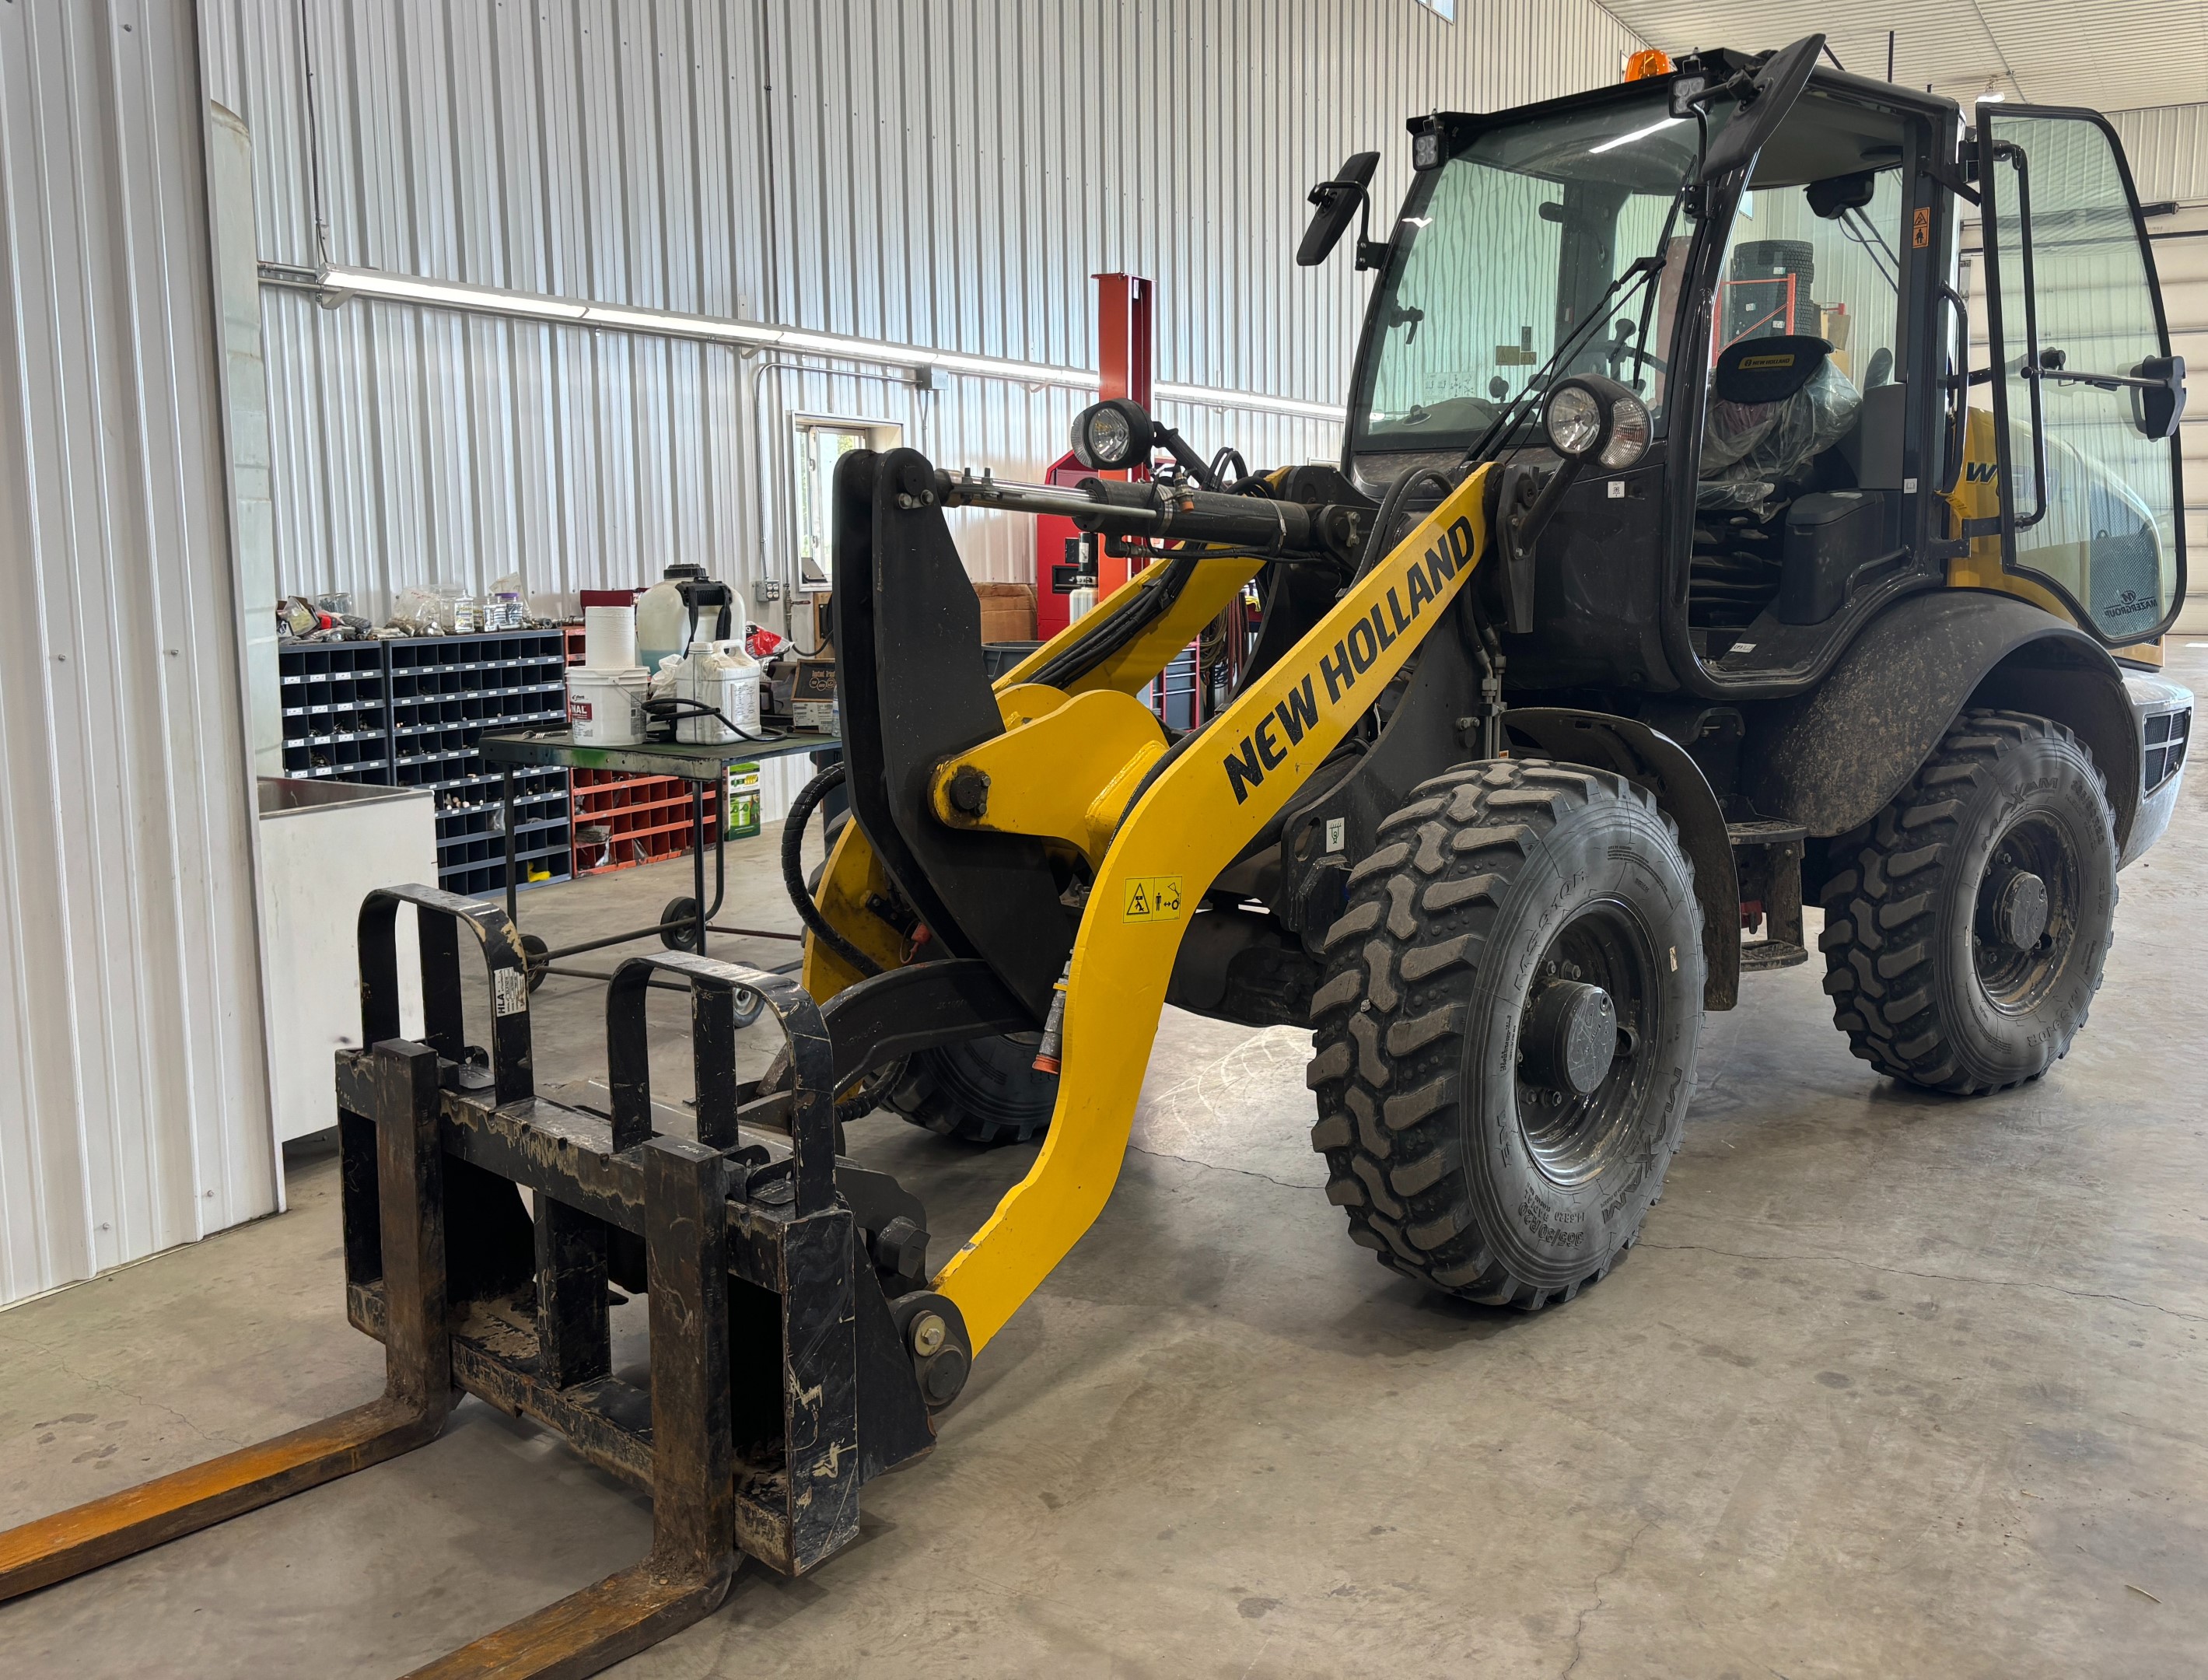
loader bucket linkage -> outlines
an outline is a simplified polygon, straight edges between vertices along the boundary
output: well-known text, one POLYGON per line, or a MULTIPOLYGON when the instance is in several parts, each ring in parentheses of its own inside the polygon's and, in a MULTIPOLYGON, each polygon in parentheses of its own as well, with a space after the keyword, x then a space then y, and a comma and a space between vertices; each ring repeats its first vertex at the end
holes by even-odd
MULTIPOLYGON (((1152 627, 1060 691, 1040 679, 1087 637, 1107 634, 1116 615, 1140 610, 1132 587, 1035 652, 995 685, 1002 720, 981 741, 927 737, 945 707, 899 705, 880 736, 855 705, 848 714, 855 812, 821 880, 821 903, 851 932, 874 920, 861 909, 882 868, 869 843, 879 833, 924 834, 936 855, 1019 834, 1059 841, 1088 855, 1095 868, 1065 981, 1063 1073, 1049 1132, 1030 1172, 934 1280, 961 1312, 978 1352, 1091 1226, 1115 1185, 1178 949, 1197 904, 1219 874, 1296 793, 1437 627, 1486 551, 1486 468, 1472 471, 1351 586, 1311 631, 1169 761, 1149 712, 1134 696, 1248 579, 1255 565, 1243 557, 1197 558, 1197 576, 1152 627), (985 777, 990 801, 979 815, 957 808, 952 783, 973 772, 985 777), (879 782, 869 777, 868 753, 881 753, 879 782)), ((909 488, 934 476, 915 452, 849 456, 838 468, 838 599, 891 603, 899 627, 967 590, 939 509, 909 488)), ((917 650, 901 669, 884 610, 864 629, 845 608, 839 657, 849 669, 855 642, 875 668, 856 685, 890 714, 897 697, 944 691, 957 674, 933 649, 917 650)), ((841 1004, 891 980, 897 972, 863 981, 815 942, 808 943, 807 987, 841 1004)), ((945 871, 924 880, 959 915, 957 878, 945 871)), ((927 864, 907 855, 889 873, 902 885, 927 864)), ((986 933, 994 907, 982 900, 967 931, 986 933)))

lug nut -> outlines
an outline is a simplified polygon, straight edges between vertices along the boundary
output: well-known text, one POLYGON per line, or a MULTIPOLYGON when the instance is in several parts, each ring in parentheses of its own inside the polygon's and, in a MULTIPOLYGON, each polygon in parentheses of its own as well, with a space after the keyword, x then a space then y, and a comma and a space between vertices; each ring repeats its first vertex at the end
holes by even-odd
POLYGON ((923 1313, 914 1321, 910 1333, 911 1346, 915 1353, 922 1358, 932 1357, 943 1347, 948 1329, 940 1314, 931 1311, 923 1313))

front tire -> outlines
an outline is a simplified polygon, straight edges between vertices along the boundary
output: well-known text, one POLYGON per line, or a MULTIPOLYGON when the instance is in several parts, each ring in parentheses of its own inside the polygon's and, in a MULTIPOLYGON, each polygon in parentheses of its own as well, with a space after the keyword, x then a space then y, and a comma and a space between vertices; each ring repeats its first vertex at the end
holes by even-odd
POLYGON ((1680 1141, 1701 1023, 1704 965, 1691 867, 1650 794, 1621 777, 1575 766, 1526 759, 1476 763, 1421 784, 1416 801, 1381 824, 1378 849, 1351 873, 1346 910, 1326 935, 1327 977, 1313 999, 1315 1055, 1308 1074, 1321 1113, 1311 1139, 1329 1166, 1329 1198, 1346 1209, 1352 1238, 1395 1270, 1463 1299, 1533 1311, 1603 1277, 1635 1238, 1680 1141))
POLYGON ((2117 897, 2115 828, 2102 777, 2085 749, 2062 725, 2028 714, 1979 710, 1964 714, 1910 783, 1874 821, 1833 843, 1833 873, 1822 891, 1827 994, 1854 1053, 1895 1079, 1953 1095, 1983 1095, 2038 1077, 2069 1049, 2102 981, 2117 897))
POLYGON ((987 1146, 1029 1142, 1047 1129, 1054 1110, 1059 1077, 1035 1070, 1036 1035, 990 1036, 915 1053, 904 1064, 903 1076, 879 1097, 882 1103, 914 1124, 962 1141, 987 1146))

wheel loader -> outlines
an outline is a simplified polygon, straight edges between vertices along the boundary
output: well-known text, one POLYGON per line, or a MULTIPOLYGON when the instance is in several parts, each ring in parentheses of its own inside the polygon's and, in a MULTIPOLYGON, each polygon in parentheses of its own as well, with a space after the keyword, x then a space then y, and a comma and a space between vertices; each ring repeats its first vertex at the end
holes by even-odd
POLYGON ((1413 185, 1397 218, 1373 237, 1369 152, 1317 188, 1299 262, 1323 262, 1357 224, 1353 260, 1377 272, 1355 362, 1341 465, 1245 472, 1117 399, 1083 411, 1073 445, 1101 476, 1065 489, 939 471, 911 451, 849 458, 839 482, 836 590, 850 825, 811 902, 807 987, 830 1003, 927 957, 1000 986, 1022 1035, 921 1049, 878 1087, 908 1117, 977 1142, 1048 1131, 1033 1172, 935 1279, 979 1349, 1086 1228, 1113 1185, 1161 1004, 1246 1024, 1310 1026, 1318 1149, 1353 1239, 1401 1274, 1470 1300, 1537 1310, 1599 1280, 1633 1242, 1680 1141, 1705 1012, 1734 1007, 1744 975, 1806 962, 1810 903, 1836 1025, 1880 1076, 1965 1096, 2043 1075, 2084 1025, 2111 937, 2118 875, 2168 825, 2181 773, 2193 699, 2157 670, 2185 578, 2177 427, 2185 393, 2121 144, 2091 111, 1951 102, 1821 67, 1819 36, 1765 56, 1711 51, 1622 86, 1496 114, 1434 114, 1410 123, 1413 185), (1143 570, 987 691, 973 670, 968 595, 940 513, 957 505, 1059 513, 1143 570), (1246 591, 1259 603, 1223 710, 1177 738, 1139 698, 1163 664, 1246 591), (1984 319, 1973 323, 1961 267, 1966 218, 1977 226, 1984 319))
POLYGON ((37 1588, 423 1444, 463 1392, 532 1419, 654 1499, 654 1545, 645 1561, 432 1665, 434 1674, 589 1674, 712 1610, 740 1554, 797 1575, 855 1537, 862 1484, 928 1451, 975 1359, 1095 1221, 1113 1189, 1162 1009, 1312 1032, 1311 1135, 1353 1240, 1423 1287, 1503 1308, 1543 1309, 1601 1279, 1634 1241, 1680 1141, 1706 1013, 1736 1006, 1744 975, 1808 962, 1810 903, 1835 1024, 1879 1076, 1964 1097, 2037 1078, 2070 1047, 2103 977, 2121 871, 2162 834, 2177 797, 2193 707, 2158 659, 2185 586, 2176 428, 2185 397, 2121 147, 2091 111, 1955 104, 1822 67, 1815 36, 1772 54, 1708 51, 1617 87, 1502 112, 1414 119, 1401 213, 1376 226, 1369 152, 1319 185, 1298 261, 1375 270, 1338 464, 1250 470, 1230 447, 1209 457, 1125 399, 1077 417, 1077 485, 1019 485, 899 450, 845 455, 834 476, 834 627, 843 759, 804 789, 784 824, 783 870, 807 933, 801 981, 685 951, 629 960, 609 988, 607 1106, 537 1096, 530 1074, 530 962, 501 909, 417 886, 378 892, 361 912, 363 1044, 337 1057, 348 1317, 386 1346, 385 1396, 315 1425, 0 1535, 0 1599, 37 1588), (1131 582, 993 681, 946 512, 962 507, 1060 513, 1130 568, 1131 582), (956 1254, 934 1257, 919 1200, 843 1153, 842 1118, 880 1104, 974 1144, 1043 1137, 1030 1170, 956 1254), (670 984, 691 994, 695 1115, 670 1127, 651 1099, 645 1003, 670 984), (1218 704, 1199 726, 1171 730, 1145 696, 1191 643, 1218 704), (419 921, 424 1037, 402 1037, 393 918, 409 904, 419 921), (735 1032, 753 1012, 783 1044, 763 1077, 736 1078, 735 1032), (622 1353, 608 1316, 623 1291, 647 1297, 648 1365, 622 1353), (801 842, 825 806, 832 843, 808 881, 801 842), (483 959, 480 1005, 464 1009, 463 934, 483 959))

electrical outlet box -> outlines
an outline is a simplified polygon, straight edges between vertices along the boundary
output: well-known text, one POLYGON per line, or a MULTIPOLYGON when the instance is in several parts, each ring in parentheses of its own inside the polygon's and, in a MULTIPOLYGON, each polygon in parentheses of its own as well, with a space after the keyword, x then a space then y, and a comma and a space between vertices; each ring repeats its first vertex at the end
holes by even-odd
POLYGON ((762 606, 783 599, 783 586, 778 579, 761 579, 753 583, 753 592, 755 601, 762 606))

